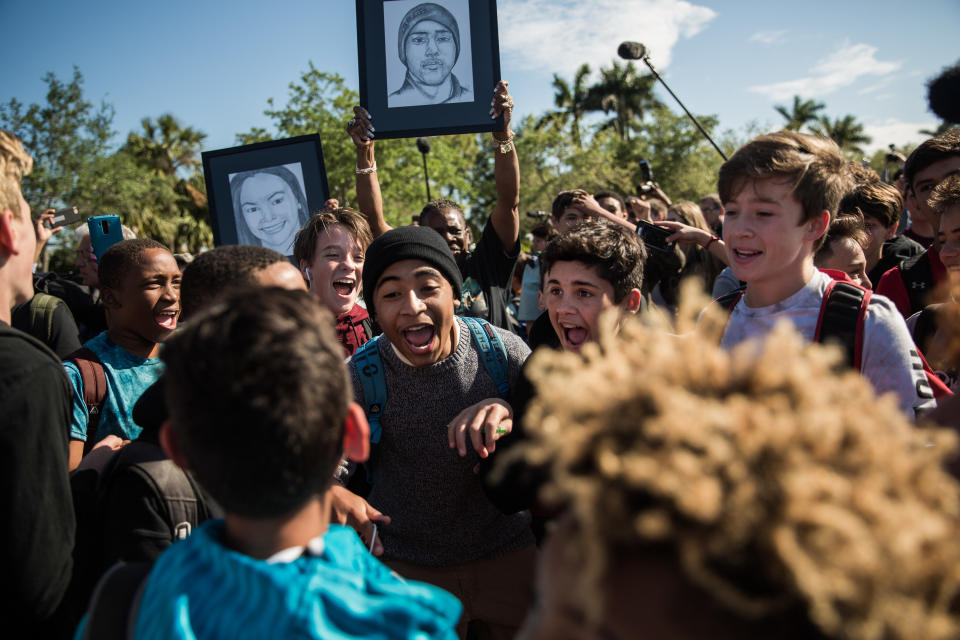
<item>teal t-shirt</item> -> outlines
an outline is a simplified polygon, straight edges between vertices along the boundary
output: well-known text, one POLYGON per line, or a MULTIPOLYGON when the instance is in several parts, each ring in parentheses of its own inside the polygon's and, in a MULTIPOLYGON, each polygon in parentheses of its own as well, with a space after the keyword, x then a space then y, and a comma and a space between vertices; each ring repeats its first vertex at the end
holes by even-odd
POLYGON ((289 561, 264 562, 225 548, 222 543, 224 522, 216 519, 199 526, 189 538, 175 543, 158 558, 147 582, 138 612, 134 636, 139 640, 180 639, 237 640, 271 638, 456 640, 455 626, 463 609, 459 601, 449 593, 429 584, 404 580, 367 552, 354 530, 334 524, 323 537, 321 551, 311 550, 289 561))
MULTIPOLYGON (((156 381, 162 371, 162 364, 159 358, 144 359, 127 351, 109 339, 106 332, 102 332, 83 345, 96 354, 103 366, 107 385, 107 390, 93 442, 98 442, 108 435, 115 435, 124 439, 136 439, 142 430, 132 419, 133 407, 144 391, 156 381)), ((79 369, 73 362, 65 361, 64 366, 72 387, 72 417, 69 438, 83 441, 87 440, 88 409, 84 401, 83 385, 79 369)))

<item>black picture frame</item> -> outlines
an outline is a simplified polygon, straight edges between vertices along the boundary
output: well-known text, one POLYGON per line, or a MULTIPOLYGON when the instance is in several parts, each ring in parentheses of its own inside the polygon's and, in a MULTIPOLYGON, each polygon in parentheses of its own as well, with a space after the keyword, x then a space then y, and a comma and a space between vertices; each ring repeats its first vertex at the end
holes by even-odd
POLYGON ((264 214, 274 216, 271 228, 280 228, 276 235, 285 247, 289 229, 295 225, 294 233, 302 227, 314 212, 320 211, 330 194, 319 133, 205 152, 201 154, 215 246, 242 244, 265 246, 275 249, 288 256, 292 256, 292 247, 287 251, 270 244, 271 235, 266 235, 262 229, 257 234, 252 231, 234 200, 231 176, 237 179, 237 196, 249 174, 269 173, 286 181, 297 208, 296 222, 281 214, 264 214), (296 193, 296 185, 291 186, 290 175, 298 179, 300 193, 296 193))
MULTIPOLYGON (((360 102, 374 117, 373 123, 378 139, 499 131, 503 129, 503 118, 491 119, 489 112, 494 88, 500 79, 499 42, 495 0, 356 0, 360 102), (398 51, 387 51, 385 28, 385 9, 395 16, 397 8, 415 7, 424 4, 433 4, 456 11, 456 15, 465 15, 461 7, 466 6, 469 17, 469 47, 471 79, 459 81, 472 91, 472 101, 392 107, 388 105, 392 87, 396 87, 397 77, 392 75, 388 86, 388 66, 399 63, 398 51), (388 55, 396 59, 388 63, 388 55)), ((453 69, 454 74, 461 74, 462 50, 453 69)))

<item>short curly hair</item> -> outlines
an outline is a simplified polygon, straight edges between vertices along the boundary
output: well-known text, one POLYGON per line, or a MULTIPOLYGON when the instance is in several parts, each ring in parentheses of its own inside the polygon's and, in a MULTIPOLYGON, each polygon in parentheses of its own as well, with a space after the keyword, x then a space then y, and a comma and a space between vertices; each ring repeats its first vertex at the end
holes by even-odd
POLYGON ((960 176, 955 175, 951 175, 940 182, 934 189, 928 201, 931 208, 939 214, 943 214, 947 210, 955 207, 960 206, 960 176))
POLYGON ((574 519, 578 595, 589 616, 603 611, 600 583, 625 552, 652 548, 674 555, 685 578, 743 619, 763 620, 799 608, 827 636, 859 639, 952 638, 960 636, 960 485, 943 469, 942 461, 955 450, 957 437, 952 431, 918 428, 898 410, 894 396, 877 397, 870 383, 854 371, 838 372, 839 350, 805 343, 788 325, 779 325, 766 341, 749 349, 722 351, 716 345, 726 319, 722 310, 701 325, 714 328, 710 335, 690 330, 706 299, 681 298, 682 327, 628 319, 617 336, 608 322, 596 343, 577 354, 540 350, 527 368, 538 392, 523 422, 529 438, 497 462, 505 467, 518 458, 548 470, 550 479, 539 495, 548 506, 565 507, 574 519), (665 330, 679 330, 683 337, 669 337, 665 330))

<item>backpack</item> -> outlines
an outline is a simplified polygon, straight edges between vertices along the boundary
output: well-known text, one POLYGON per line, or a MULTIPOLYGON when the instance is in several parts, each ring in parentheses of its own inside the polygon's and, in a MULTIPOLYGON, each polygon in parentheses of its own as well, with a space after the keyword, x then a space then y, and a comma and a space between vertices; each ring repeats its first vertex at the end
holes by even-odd
MULTIPOLYGON (((375 445, 379 443, 382 435, 381 415, 388 399, 385 378, 378 345, 385 338, 381 335, 366 343, 357 350, 352 358, 359 376, 364 408, 370 427, 370 442, 375 445)), ((464 316, 458 316, 467 325, 473 341, 480 353, 480 359, 487 373, 497 386, 499 398, 506 399, 509 392, 508 369, 506 348, 496 331, 490 323, 480 318, 464 316)))
MULTIPOLYGON (((851 282, 831 279, 823 298, 813 341, 822 344, 828 342, 838 343, 844 350, 846 364, 858 372, 861 372, 864 327, 866 314, 872 292, 851 282)), ((934 373, 918 347, 915 351, 920 361, 912 366, 923 370, 928 384, 918 383, 918 395, 927 398, 934 397, 938 399, 953 394, 934 373)), ((730 314, 744 294, 745 288, 740 288, 719 298, 715 301, 730 314)))
POLYGON ((928 303, 927 299, 935 284, 928 250, 901 262, 899 272, 910 303, 910 314, 922 310, 928 303))
POLYGON ((82 347, 64 358, 64 361, 73 362, 78 368, 83 386, 83 399, 88 411, 87 432, 87 440, 84 445, 84 456, 88 453, 95 443, 95 435, 107 393, 107 384, 104 368, 97 355, 90 348, 82 347))
POLYGON ((81 640, 125 640, 133 637, 137 615, 145 586, 154 563, 137 562, 135 563, 118 563, 109 570, 98 584, 91 598, 87 613, 86 625, 81 640))
POLYGON ((188 537, 194 528, 214 515, 203 494, 190 475, 170 461, 158 445, 143 441, 133 441, 112 454, 100 469, 88 468, 74 473, 70 479, 76 522, 76 540, 73 553, 74 571, 71 592, 76 606, 85 609, 98 581, 109 569, 109 557, 103 554, 103 523, 107 520, 106 504, 112 478, 120 469, 127 469, 144 480, 148 494, 158 498, 163 510, 162 516, 174 541, 188 537))

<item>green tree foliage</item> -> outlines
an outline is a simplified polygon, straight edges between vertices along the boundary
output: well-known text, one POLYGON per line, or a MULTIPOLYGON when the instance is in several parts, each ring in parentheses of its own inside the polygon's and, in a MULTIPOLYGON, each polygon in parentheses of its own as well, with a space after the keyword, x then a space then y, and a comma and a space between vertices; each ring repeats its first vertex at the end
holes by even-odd
POLYGON ((786 120, 785 129, 793 131, 799 131, 812 123, 816 122, 820 112, 825 108, 825 105, 812 99, 804 100, 798 95, 794 95, 793 104, 790 108, 784 106, 778 105, 773 108, 786 120))
POLYGON ((569 83, 558 75, 554 73, 553 84, 555 92, 554 102, 557 109, 546 114, 536 123, 539 128, 551 122, 562 128, 569 125, 572 138, 577 147, 582 147, 581 127, 583 119, 588 110, 594 109, 595 96, 591 95, 587 82, 591 73, 589 64, 584 64, 579 67, 574 76, 572 83, 569 83))
POLYGON ((645 113, 662 105, 653 93, 655 78, 651 75, 641 75, 632 61, 622 66, 618 61, 614 61, 612 67, 600 69, 601 76, 598 83, 590 87, 588 104, 592 107, 597 104, 604 113, 614 113, 613 117, 602 124, 600 128, 613 128, 621 139, 625 141, 630 139, 630 134, 643 120, 645 113))
MULTIPOLYGON (((271 97, 264 113, 273 120, 274 131, 258 128, 237 135, 239 145, 318 132, 321 136, 330 194, 345 206, 356 202, 354 169, 356 164, 356 150, 345 128, 354 108, 359 102, 359 95, 348 87, 340 75, 320 71, 311 62, 298 81, 290 84, 286 103, 279 107, 271 97)), ((473 183, 472 178, 482 175, 475 166, 485 156, 489 158, 492 184, 492 156, 489 147, 481 149, 478 136, 470 135, 431 137, 431 150, 427 157, 432 196, 450 198, 462 204, 475 228, 489 214, 484 186, 473 183)), ((378 173, 384 200, 384 213, 391 225, 409 224, 411 217, 419 213, 426 201, 422 158, 412 138, 376 141, 378 173)), ((376 113, 372 122, 376 126, 376 113)))
MULTIPOLYGON (((24 195, 35 211, 67 205, 77 206, 83 216, 113 213, 140 235, 152 237, 176 251, 197 251, 212 244, 206 201, 198 168, 198 153, 203 134, 181 125, 168 113, 155 120, 143 119, 143 133, 131 133, 124 147, 112 151, 114 109, 106 102, 96 107, 83 96, 83 74, 75 67, 71 81, 66 83, 50 73, 43 77, 47 87, 46 103, 25 106, 15 99, 0 107, 0 123, 20 137, 35 160, 34 170, 23 182, 24 195)), ((60 233, 51 244, 68 253, 72 248, 72 234, 60 233)), ((57 260, 61 264, 72 264, 72 259, 57 260)))
POLYGON ((32 208, 41 210, 74 202, 71 197, 81 177, 90 173, 95 162, 107 153, 114 132, 111 127, 114 114, 113 107, 103 102, 98 108, 84 98, 82 89, 83 77, 78 68, 74 67, 72 80, 66 84, 50 72, 43 79, 47 86, 46 103, 25 106, 14 98, 8 103, 0 106, 0 123, 19 137, 34 158, 34 170, 23 181, 22 188, 24 196, 32 208))

